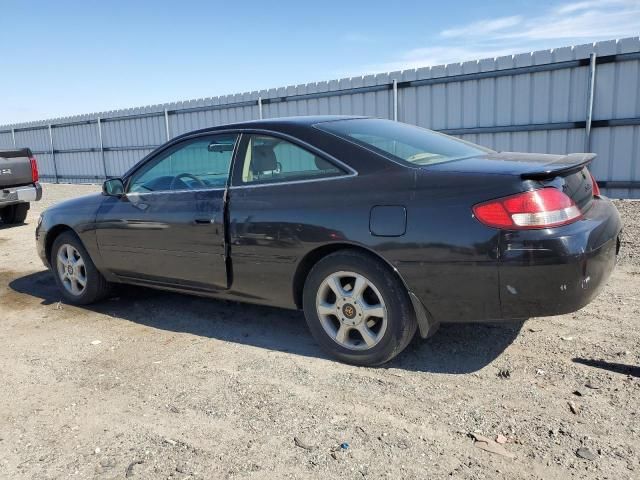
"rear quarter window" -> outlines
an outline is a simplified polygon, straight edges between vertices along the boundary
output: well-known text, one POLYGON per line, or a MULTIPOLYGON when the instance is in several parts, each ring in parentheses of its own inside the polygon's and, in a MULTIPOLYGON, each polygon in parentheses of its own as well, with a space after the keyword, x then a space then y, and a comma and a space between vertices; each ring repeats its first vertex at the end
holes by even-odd
POLYGON ((393 121, 378 119, 351 119, 319 123, 314 126, 319 129, 328 132, 372 150, 392 160, 420 166, 425 165, 430 165, 477 156, 492 152, 492 150, 446 135, 429 130, 393 121))

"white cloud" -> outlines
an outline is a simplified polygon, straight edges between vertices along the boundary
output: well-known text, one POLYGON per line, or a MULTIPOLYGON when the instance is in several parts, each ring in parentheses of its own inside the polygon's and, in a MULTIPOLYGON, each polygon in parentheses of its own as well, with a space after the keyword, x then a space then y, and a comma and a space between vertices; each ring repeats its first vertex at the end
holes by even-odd
POLYGON ((447 38, 453 38, 461 36, 474 36, 485 35, 500 31, 510 27, 514 27, 522 23, 524 17, 517 15, 513 16, 504 17, 492 20, 485 20, 471 23, 464 26, 445 30, 440 33, 441 36, 447 38))
POLYGON ((441 36, 445 38, 454 38, 458 40, 491 41, 501 41, 506 39, 539 40, 564 39, 585 40, 612 39, 618 37, 637 35, 640 31, 640 0, 588 0, 579 2, 565 4, 548 10, 536 16, 532 16, 525 19, 521 16, 510 16, 476 22, 442 31, 441 36))
POLYGON ((588 0, 562 5, 555 10, 559 14, 569 14, 577 11, 589 9, 596 7, 615 6, 636 5, 638 4, 637 0, 588 0))
POLYGON ((496 57, 544 49, 597 41, 636 36, 640 35, 640 0, 586 0, 567 3, 544 10, 534 16, 514 15, 472 22, 442 30, 428 46, 416 48, 399 54, 397 59, 390 61, 357 68, 370 72, 392 71, 496 57))

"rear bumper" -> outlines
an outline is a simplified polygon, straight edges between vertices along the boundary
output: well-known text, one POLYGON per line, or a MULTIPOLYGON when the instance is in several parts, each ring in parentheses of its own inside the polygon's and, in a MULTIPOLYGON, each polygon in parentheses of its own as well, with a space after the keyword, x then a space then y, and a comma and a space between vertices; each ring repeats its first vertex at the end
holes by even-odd
POLYGON ((500 257, 499 266, 501 311, 503 319, 515 319, 562 314, 578 310, 594 299, 604 286, 615 265, 619 243, 618 239, 622 226, 617 209, 609 199, 602 197, 594 200, 591 207, 581 220, 569 225, 552 229, 502 232, 500 240, 500 257))
POLYGON ((25 203, 39 201, 42 196, 42 186, 38 183, 30 185, 17 187, 13 187, 0 189, 0 208, 6 206, 21 203, 25 203))

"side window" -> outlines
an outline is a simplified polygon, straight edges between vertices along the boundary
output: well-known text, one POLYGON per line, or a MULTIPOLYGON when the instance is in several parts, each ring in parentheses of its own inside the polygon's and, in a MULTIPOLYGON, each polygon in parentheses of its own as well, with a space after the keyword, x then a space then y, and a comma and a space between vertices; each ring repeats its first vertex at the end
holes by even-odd
POLYGON ((189 141, 179 145, 162 154, 135 172, 129 183, 129 192, 145 192, 183 190, 194 190, 224 187, 228 179, 233 151, 237 134, 211 136, 189 141))
POLYGON ((249 184, 302 180, 343 175, 343 171, 332 163, 290 142, 274 137, 258 135, 251 135, 248 142, 242 169, 242 183, 249 184))

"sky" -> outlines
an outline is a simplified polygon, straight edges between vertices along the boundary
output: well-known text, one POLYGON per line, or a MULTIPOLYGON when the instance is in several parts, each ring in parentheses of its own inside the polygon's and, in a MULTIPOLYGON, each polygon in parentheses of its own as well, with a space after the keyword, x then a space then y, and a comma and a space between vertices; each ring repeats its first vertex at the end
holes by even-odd
POLYGON ((240 1, 88 0, 68 1, 0 0, 0 125, 35 120, 266 89, 276 87, 485 58, 640 35, 640 0, 606 0, 414 1, 284 0, 276 2, 245 0, 240 1))

